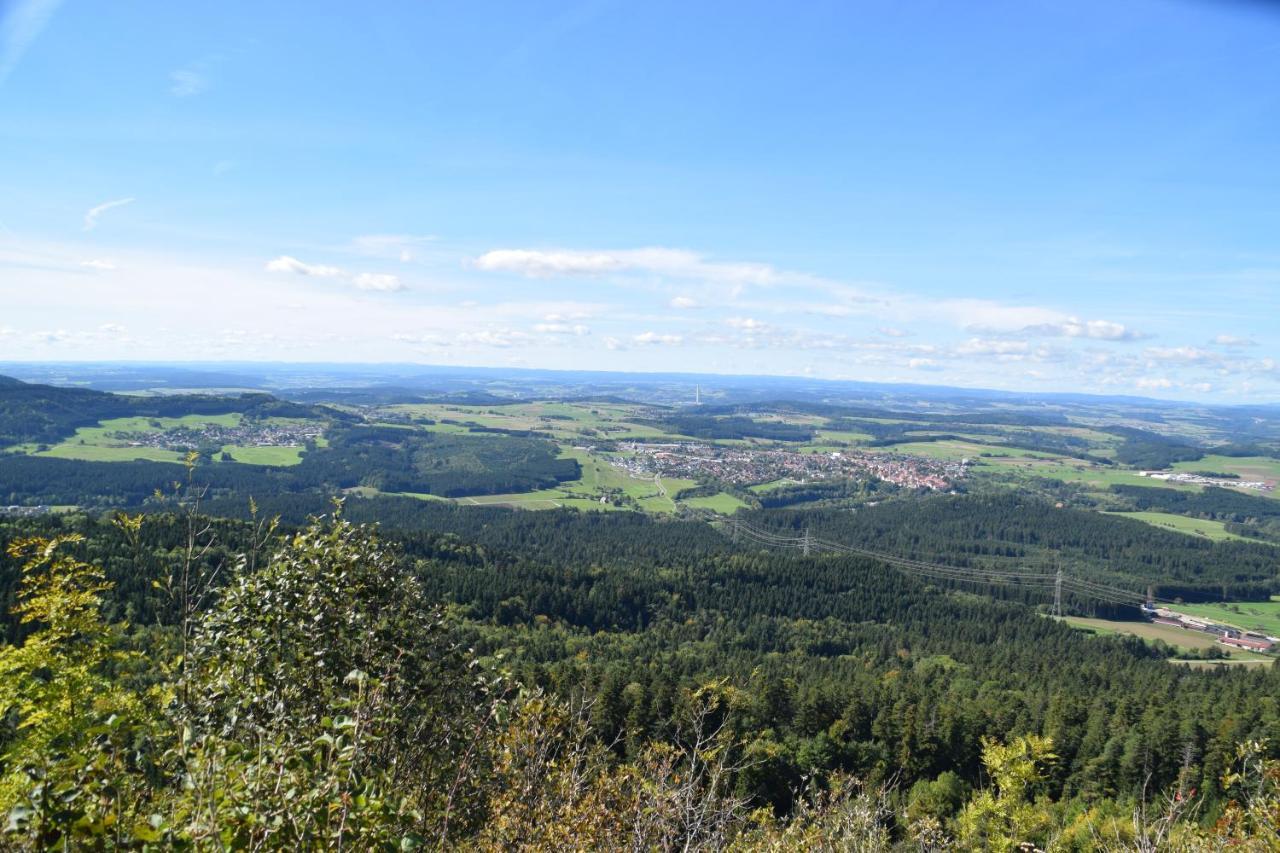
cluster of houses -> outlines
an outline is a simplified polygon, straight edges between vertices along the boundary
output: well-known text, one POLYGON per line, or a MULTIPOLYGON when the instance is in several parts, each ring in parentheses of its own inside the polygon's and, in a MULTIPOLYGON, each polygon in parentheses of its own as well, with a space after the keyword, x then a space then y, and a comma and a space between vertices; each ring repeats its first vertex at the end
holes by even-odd
POLYGON ((684 442, 672 443, 626 442, 619 448, 631 455, 611 458, 612 463, 635 476, 663 475, 699 479, 708 477, 736 484, 752 484, 783 480, 800 483, 871 476, 907 488, 950 489, 953 481, 964 476, 966 466, 962 463, 885 453, 868 453, 855 451, 807 453, 775 448, 731 447, 684 442))
POLYGON ((280 423, 246 421, 234 426, 207 424, 191 427, 181 426, 161 431, 141 432, 118 432, 111 434, 111 438, 130 447, 150 447, 181 450, 186 448, 231 445, 250 447, 255 446, 300 446, 321 436, 322 428, 319 424, 303 423, 280 423))
POLYGON ((1242 630, 1234 627, 1211 622, 1205 619, 1184 614, 1162 607, 1157 607, 1149 603, 1142 606, 1143 613, 1153 622, 1192 631, 1197 631, 1215 635, 1219 644, 1257 652, 1270 652, 1275 651, 1280 638, 1270 637, 1260 633, 1242 630))
POLYGON ((1274 484, 1264 481, 1251 481, 1214 477, 1190 472, 1174 471, 1139 471, 1139 476, 1176 483, 1227 488, 1239 488, 1267 492, 1273 490, 1274 484))
POLYGON ((46 514, 51 512, 52 508, 46 505, 30 506, 8 505, 10 506, 0 506, 0 516, 28 517, 46 514))

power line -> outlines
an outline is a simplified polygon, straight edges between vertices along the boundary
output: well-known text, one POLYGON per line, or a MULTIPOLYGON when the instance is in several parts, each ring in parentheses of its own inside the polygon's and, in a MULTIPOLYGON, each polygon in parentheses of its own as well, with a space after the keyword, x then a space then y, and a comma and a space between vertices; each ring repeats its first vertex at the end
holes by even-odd
POLYGON ((798 551, 806 557, 818 552, 859 556, 883 562, 907 573, 928 578, 994 585, 1006 585, 1027 588, 1040 588, 1053 591, 1053 613, 1062 616, 1062 595, 1064 590, 1074 595, 1107 603, 1129 605, 1151 601, 1175 603, 1171 600, 1143 594, 1131 590, 1067 575, 1056 561, 1053 573, 1014 571, 942 564, 904 557, 815 537, 807 526, 801 536, 792 536, 752 525, 736 517, 730 522, 731 538, 734 542, 745 541, 761 545, 798 551))

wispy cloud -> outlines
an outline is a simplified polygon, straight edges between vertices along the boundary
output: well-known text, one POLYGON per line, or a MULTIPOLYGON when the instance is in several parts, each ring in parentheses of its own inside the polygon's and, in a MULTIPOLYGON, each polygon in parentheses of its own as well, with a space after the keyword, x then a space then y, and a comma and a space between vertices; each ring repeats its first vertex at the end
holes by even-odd
POLYGON ((108 201, 91 208, 85 213, 84 218, 83 231, 90 231, 97 227, 99 218, 107 211, 133 203, 136 199, 132 197, 127 197, 119 199, 108 201))
POLYGON ((208 76, 192 68, 182 68, 170 72, 170 94, 182 98, 193 96, 204 92, 209 86, 208 76))
POLYGON ((683 342, 683 337, 675 334, 667 334, 649 331, 632 336, 632 342, 638 345, 677 345, 683 342))
POLYGON ((1020 330, 1023 334, 1058 337, 1082 338, 1107 341, 1130 341, 1142 339, 1149 336, 1119 323, 1103 320, 1091 320, 1083 321, 1073 317, 1064 321, 1031 325, 1020 330))
POLYGON ((389 234, 359 235, 352 240, 351 247, 356 253, 381 258, 394 258, 404 263, 414 260, 418 249, 422 246, 436 240, 435 235, 389 234))
POLYGON ((397 276, 390 274, 360 273, 353 278, 353 282, 358 289, 369 291, 393 292, 404 290, 405 286, 397 276))
POLYGON ((546 278, 564 276, 588 276, 622 272, 645 272, 674 278, 743 285, 769 285, 781 282, 784 277, 780 271, 768 264, 710 261, 698 253, 677 249, 652 247, 626 250, 556 250, 498 249, 485 253, 474 261, 476 268, 486 271, 511 273, 533 278, 546 278))
POLYGON ((342 275, 342 271, 337 267, 319 264, 310 264, 288 255, 282 255, 266 263, 264 268, 269 272, 294 274, 322 278, 333 278, 342 275))
POLYGON ((1254 347, 1259 344, 1251 338, 1227 334, 1219 334, 1213 338, 1210 344, 1212 345, 1234 349, 1250 347, 1254 347))
POLYGON ((370 272, 350 273, 338 267, 324 264, 309 263, 287 255, 282 255, 265 263, 264 268, 268 272, 326 279, 344 279, 359 290, 375 292, 396 292, 406 290, 406 286, 396 275, 370 272))
POLYGON ((108 259, 90 259, 80 262, 80 266, 97 271, 111 271, 116 269, 115 263, 108 259))
POLYGON ((18 65, 25 52, 41 33, 60 4, 62 0, 18 0, 12 3, 0 4, 0 86, 18 65))

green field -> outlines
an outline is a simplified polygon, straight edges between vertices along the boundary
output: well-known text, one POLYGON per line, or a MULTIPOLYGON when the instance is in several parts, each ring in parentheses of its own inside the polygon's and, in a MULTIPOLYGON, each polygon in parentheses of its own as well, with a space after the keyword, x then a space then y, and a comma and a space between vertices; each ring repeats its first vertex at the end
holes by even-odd
POLYGON ((79 428, 74 435, 43 452, 29 446, 22 447, 33 455, 88 461, 126 461, 141 460, 167 462, 182 462, 184 453, 162 448, 132 446, 112 436, 117 432, 154 433, 178 427, 193 427, 207 424, 230 427, 238 425, 242 416, 238 412, 219 415, 190 415, 174 418, 127 417, 101 421, 97 426, 79 428))
POLYGON ((736 497, 727 493, 720 493, 714 496, 698 497, 681 500, 681 503, 692 508, 707 509, 720 514, 728 515, 748 505, 736 497))
POLYGON ((954 461, 966 458, 985 464, 1000 465, 1031 464, 1037 462, 1064 463, 1076 463, 1093 468, 1090 464, 1055 454, 996 444, 981 443, 957 439, 910 442, 875 449, 880 452, 895 453, 954 461))
POLYGON ((873 436, 867 433, 862 432, 835 430, 820 429, 815 432, 814 441, 819 443, 834 444, 858 444, 872 440, 873 436))
POLYGON ((138 460, 164 462, 182 462, 185 454, 161 448, 102 446, 90 444, 81 445, 66 442, 52 447, 47 451, 33 454, 44 457, 104 462, 126 462, 138 460))
POLYGON ((651 408, 637 404, 537 402, 522 402, 509 404, 477 406, 446 404, 397 404, 380 409, 387 415, 434 420, 436 424, 419 427, 437 431, 465 431, 468 425, 489 428, 545 432, 562 441, 588 443, 595 439, 622 440, 636 438, 675 438, 679 437, 655 427, 633 421, 653 416, 651 408))
POLYGON ((1116 621, 1083 617, 1068 616, 1063 619, 1075 627, 1101 634, 1127 634, 1151 641, 1160 640, 1171 646, 1184 651, 1218 648, 1227 653, 1230 661, 1273 661, 1274 657, 1226 647, 1217 643, 1212 635, 1165 625, 1147 622, 1116 621))
POLYGON ((1217 541, 1236 540, 1258 542, 1226 531, 1224 523, 1216 520, 1206 520, 1160 512, 1144 511, 1142 512, 1108 512, 1104 514, 1141 521, 1164 529, 1217 541))
POLYGON ((1067 457, 1053 458, 1009 458, 981 458, 976 460, 980 469, 993 474, 1009 475, 1015 479, 1022 477, 1039 477, 1079 483, 1092 490, 1106 492, 1114 485, 1174 489, 1186 491, 1200 491, 1202 487, 1191 484, 1171 483, 1140 476, 1137 472, 1101 466, 1067 457))
POLYGON ((1198 461, 1176 463, 1172 468, 1179 471, 1228 473, 1237 474, 1242 481, 1259 481, 1272 484, 1273 490, 1260 492, 1252 489, 1239 489, 1246 494, 1262 495, 1280 498, 1280 489, 1274 488, 1280 485, 1280 459, 1268 457, 1232 457, 1213 455, 1207 455, 1198 461))
POLYGON ((1198 616, 1247 630, 1260 631, 1270 636, 1280 636, 1280 596, 1273 596, 1269 602, 1232 602, 1209 604, 1178 604, 1175 610, 1194 616, 1198 616))
POLYGON ((303 448, 298 446, 249 446, 227 445, 222 448, 222 452, 228 453, 234 461, 246 464, 274 466, 290 466, 300 463, 303 448))
POLYGON ((673 496, 698 484, 694 481, 680 478, 635 478, 609 463, 607 459, 583 450, 567 449, 560 454, 562 458, 573 458, 579 462, 581 473, 578 479, 564 482, 557 487, 530 492, 493 495, 476 495, 457 498, 458 503, 466 505, 504 505, 529 509, 546 509, 562 507, 601 511, 628 509, 627 505, 618 508, 608 501, 602 502, 601 498, 613 494, 619 494, 634 500, 640 510, 664 514, 673 513, 678 506, 673 496))
POLYGON ((749 491, 759 494, 763 494, 783 487, 796 484, 796 481, 788 479, 781 479, 750 486, 749 491))

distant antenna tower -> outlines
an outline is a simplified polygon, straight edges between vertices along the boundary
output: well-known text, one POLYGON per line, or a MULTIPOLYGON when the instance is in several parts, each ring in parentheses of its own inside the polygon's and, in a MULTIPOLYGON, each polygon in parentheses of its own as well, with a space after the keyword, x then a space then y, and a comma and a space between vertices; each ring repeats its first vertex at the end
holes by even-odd
POLYGON ((700 385, 695 385, 695 405, 699 406, 701 405, 700 392, 700 385))

